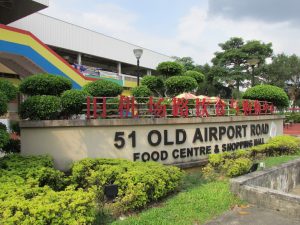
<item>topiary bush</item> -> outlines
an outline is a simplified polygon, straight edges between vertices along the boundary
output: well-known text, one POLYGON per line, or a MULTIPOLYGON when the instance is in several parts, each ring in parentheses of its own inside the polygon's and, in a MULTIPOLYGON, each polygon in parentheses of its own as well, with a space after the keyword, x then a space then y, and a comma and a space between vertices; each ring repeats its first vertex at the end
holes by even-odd
POLYGON ((195 79, 197 83, 198 84, 202 83, 204 81, 205 77, 205 76, 201 73, 197 71, 189 70, 185 72, 184 75, 185 76, 191 77, 195 79))
POLYGON ((243 95, 243 99, 248 99, 266 101, 272 102, 275 106, 281 109, 285 107, 288 107, 289 103, 289 100, 287 95, 284 91, 284 90, 278 87, 270 85, 258 85, 251 88, 247 89, 243 95))
POLYGON ((120 159, 85 159, 73 164, 71 171, 72 171, 71 178, 72 182, 80 188, 89 189, 96 185, 97 187, 98 196, 103 195, 103 186, 107 184, 114 184, 118 185, 118 196, 113 204, 114 210, 122 212, 140 208, 144 206, 148 203, 163 197, 164 196, 173 191, 179 186, 183 174, 178 168, 171 166, 164 166, 158 163, 150 162, 145 163, 143 162, 132 162, 120 159))
POLYGON ((63 115, 66 117, 70 117, 74 115, 77 115, 82 113, 82 111, 85 107, 84 103, 86 102, 87 95, 88 95, 85 91, 72 89, 73 90, 68 90, 64 92, 61 96, 62 111, 62 115, 63 115))
POLYGON ((131 92, 134 97, 135 97, 137 102, 140 103, 144 103, 148 102, 148 96, 149 98, 152 94, 149 88, 147 87, 142 85, 142 86, 135 87, 131 89, 131 92), (145 99, 139 99, 141 98, 147 98, 145 99))
POLYGON ((1 152, 6 153, 6 154, 9 153, 20 153, 21 149, 21 145, 20 140, 16 139, 9 139, 9 141, 2 147, 1 152))
POLYGON ((91 96, 98 97, 115 97, 121 94, 123 90, 122 86, 121 86, 118 84, 111 81, 105 80, 99 80, 86 84, 83 88, 83 90, 90 94, 91 96))
POLYGON ((160 77, 148 75, 146 76, 144 76, 141 82, 141 84, 147 87, 154 93, 156 93, 156 95, 161 96, 163 92, 164 88, 164 84, 163 80, 160 77))
POLYGON ((167 77, 173 76, 182 75, 184 68, 182 64, 176 62, 166 61, 168 62, 163 62, 159 63, 159 64, 156 69, 161 74, 167 77))
POLYGON ((20 85, 20 91, 24 94, 31 96, 38 95, 52 95, 57 96, 61 95, 64 91, 69 90, 72 88, 72 84, 70 80, 64 77, 58 76, 59 75, 43 74, 38 74, 25 78, 20 85))
POLYGON ((9 143, 9 139, 10 137, 7 131, 3 129, 0 129, 0 149, 1 149, 6 145, 9 143))
POLYGON ((61 109, 61 102, 59 97, 53 96, 41 95, 43 96, 33 96, 28 98, 22 103, 20 107, 19 114, 22 119, 39 120, 49 120, 58 119, 61 109))
POLYGON ((197 83, 195 79, 191 77, 181 76, 174 76, 169 78, 165 81, 165 85, 167 89, 167 93, 172 97, 185 92, 190 92, 196 89, 197 87, 197 83))
POLYGON ((18 88, 13 85, 10 81, 6 80, 0 80, 0 91, 4 93, 7 97, 8 102, 13 100, 17 97, 18 89, 18 88))
POLYGON ((0 91, 0 116, 5 114, 6 112, 7 114, 8 104, 7 106, 8 100, 6 95, 4 95, 6 94, 0 91))

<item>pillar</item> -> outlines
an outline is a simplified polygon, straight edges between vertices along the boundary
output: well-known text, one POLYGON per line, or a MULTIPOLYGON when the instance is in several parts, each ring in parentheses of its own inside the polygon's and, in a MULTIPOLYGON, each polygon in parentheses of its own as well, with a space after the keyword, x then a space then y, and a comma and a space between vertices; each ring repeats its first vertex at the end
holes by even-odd
POLYGON ((147 69, 147 75, 151 75, 151 70, 149 69, 147 69))
POLYGON ((80 65, 82 64, 82 60, 81 57, 82 57, 81 53, 78 53, 77 56, 77 64, 80 65))
POLYGON ((119 61, 117 64, 117 73, 120 75, 122 72, 121 64, 119 61))

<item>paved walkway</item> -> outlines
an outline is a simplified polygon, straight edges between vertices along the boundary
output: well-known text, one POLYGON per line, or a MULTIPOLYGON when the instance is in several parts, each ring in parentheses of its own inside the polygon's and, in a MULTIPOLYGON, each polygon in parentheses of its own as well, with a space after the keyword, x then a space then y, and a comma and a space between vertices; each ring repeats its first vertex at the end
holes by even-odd
POLYGON ((289 218, 287 216, 283 216, 279 214, 275 211, 257 207, 252 205, 246 205, 248 206, 243 206, 234 208, 234 209, 211 221, 205 224, 206 225, 299 225, 300 221, 295 219, 289 218))
POLYGON ((286 134, 298 136, 300 136, 300 123, 294 123, 294 124, 284 127, 283 133, 286 134))

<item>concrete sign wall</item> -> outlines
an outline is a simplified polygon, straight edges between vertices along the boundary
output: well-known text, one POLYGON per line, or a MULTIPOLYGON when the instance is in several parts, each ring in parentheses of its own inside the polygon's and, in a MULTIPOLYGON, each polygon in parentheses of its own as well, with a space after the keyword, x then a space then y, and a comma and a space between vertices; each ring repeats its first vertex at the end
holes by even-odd
POLYGON ((148 119, 128 119, 77 121, 72 120, 68 121, 23 121, 21 124, 21 133, 22 154, 29 155, 50 154, 54 159, 56 167, 64 170, 68 169, 72 162, 78 160, 88 157, 97 158, 123 158, 135 161, 157 161, 166 164, 181 164, 195 162, 200 162, 207 159, 208 155, 245 148, 264 143, 271 137, 281 135, 283 131, 282 125, 284 120, 282 116, 269 115, 267 116, 248 116, 226 117, 190 118, 148 119))

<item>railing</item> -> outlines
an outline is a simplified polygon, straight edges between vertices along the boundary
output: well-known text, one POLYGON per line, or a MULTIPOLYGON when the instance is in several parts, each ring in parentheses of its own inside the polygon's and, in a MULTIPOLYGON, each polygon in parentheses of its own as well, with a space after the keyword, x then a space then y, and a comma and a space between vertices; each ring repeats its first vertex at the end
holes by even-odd
POLYGON ((138 98, 121 96, 120 98, 98 97, 88 97, 87 99, 85 112, 86 114, 86 119, 99 119, 122 118, 151 118, 186 117, 203 117, 226 116, 235 116, 244 115, 248 116, 255 115, 269 115, 274 113, 275 109, 272 103, 266 101, 250 100, 236 100, 232 99, 228 100, 216 99, 212 101, 208 99, 194 99, 170 98, 159 98, 155 97, 143 98, 138 98))

